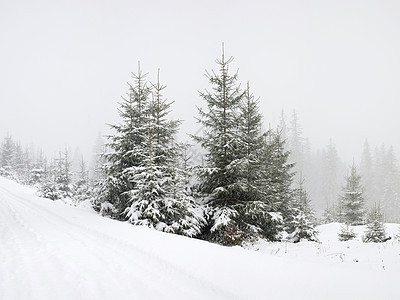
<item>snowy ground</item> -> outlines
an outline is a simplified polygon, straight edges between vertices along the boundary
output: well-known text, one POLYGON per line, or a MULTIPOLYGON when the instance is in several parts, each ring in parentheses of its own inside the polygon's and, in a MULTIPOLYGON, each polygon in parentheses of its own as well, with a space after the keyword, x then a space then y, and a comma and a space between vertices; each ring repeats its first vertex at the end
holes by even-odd
MULTIPOLYGON (((153 231, 146 228, 137 227, 98 216, 87 207, 74 208, 59 201, 54 202, 34 196, 34 190, 17 184, 0 177, 0 300, 37 299, 141 299, 330 299, 400 299, 400 288, 397 281, 400 270, 400 243, 392 240, 382 244, 364 244, 359 241, 337 242, 337 234, 340 224, 321 225, 320 244, 304 242, 298 244, 261 242, 247 250, 238 247, 228 248, 189 238, 153 231)), ((390 235, 398 231, 398 225, 387 224, 390 235)))
POLYGON ((337 223, 330 224, 318 226, 320 243, 306 242, 302 242, 297 244, 281 242, 282 243, 269 243, 265 241, 261 241, 254 245, 248 247, 248 248, 275 256, 280 257, 323 264, 328 267, 332 265, 338 265, 345 268, 350 268, 370 272, 391 271, 400 273, 400 242, 394 237, 400 233, 400 224, 385 224, 386 234, 393 238, 385 243, 363 243, 362 238, 367 226, 350 226, 357 235, 354 240, 343 242, 338 241, 338 232, 340 232, 341 224, 337 223))

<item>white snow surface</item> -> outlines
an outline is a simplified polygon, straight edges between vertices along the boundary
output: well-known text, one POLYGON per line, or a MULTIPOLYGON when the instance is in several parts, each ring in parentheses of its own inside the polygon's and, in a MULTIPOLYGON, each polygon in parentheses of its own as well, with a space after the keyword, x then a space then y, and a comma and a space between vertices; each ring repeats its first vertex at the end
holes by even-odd
MULTIPOLYGON (((400 270, 400 243, 392 239, 384 244, 365 244, 358 240, 347 242, 338 242, 337 233, 340 229, 340 224, 330 224, 319 227, 321 243, 301 242, 296 244, 259 242, 249 246, 250 250, 237 247, 224 247, 198 240, 161 232, 112 220, 98 215, 87 206, 74 207, 59 201, 53 201, 35 196, 35 190, 0 177, 0 300, 37 299, 97 299, 176 299, 345 299, 400 299, 400 288, 397 281, 400 270)), ((389 234, 397 233, 399 224, 386 224, 389 234)), ((363 227, 355 227, 356 232, 362 231, 363 227)))

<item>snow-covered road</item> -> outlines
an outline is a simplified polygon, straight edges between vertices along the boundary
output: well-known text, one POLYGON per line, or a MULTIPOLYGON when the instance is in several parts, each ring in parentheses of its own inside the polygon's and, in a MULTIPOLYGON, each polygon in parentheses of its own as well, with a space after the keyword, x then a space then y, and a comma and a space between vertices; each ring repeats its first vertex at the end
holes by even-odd
MULTIPOLYGON (((137 246, 141 244, 151 249, 152 245, 146 241, 145 235, 155 233, 145 228, 139 228, 106 219, 85 211, 32 196, 27 189, 7 180, 0 179, 0 256, 1 260, 0 299, 172 299, 181 298, 204 299, 203 297, 229 298, 231 295, 215 287, 209 282, 204 282, 158 256, 137 246), (141 234, 130 235, 135 228, 141 234), (204 290, 202 295, 198 295, 198 289, 204 290), (27 193, 22 193, 20 189, 26 189, 27 193), (113 228, 108 230, 107 225, 113 228)), ((159 245, 153 245, 162 247, 162 241, 159 245)))
POLYGON ((154 231, 101 217, 88 209, 71 207, 60 202, 55 202, 34 196, 34 190, 0 177, 0 300, 37 299, 97 299, 191 299, 391 299, 400 299, 400 288, 397 288, 398 274, 387 272, 367 273, 348 268, 332 267, 282 258, 239 248, 227 248, 188 238, 154 231))

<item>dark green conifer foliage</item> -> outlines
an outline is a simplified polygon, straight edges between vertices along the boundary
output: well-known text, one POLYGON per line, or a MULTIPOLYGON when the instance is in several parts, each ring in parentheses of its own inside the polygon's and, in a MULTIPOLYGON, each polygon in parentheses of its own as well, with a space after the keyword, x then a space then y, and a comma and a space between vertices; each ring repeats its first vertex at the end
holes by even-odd
POLYGON ((238 140, 239 148, 238 146, 237 174, 239 177, 239 184, 243 194, 241 198, 245 201, 251 201, 262 200, 262 195, 259 194, 262 188, 260 180, 266 176, 261 171, 263 162, 261 156, 264 145, 264 136, 266 135, 261 134, 262 116, 259 110, 259 103, 250 92, 249 82, 247 84, 247 88, 244 96, 244 100, 240 102, 239 109, 239 117, 237 121, 239 126, 238 131, 239 140, 238 140))
POLYGON ((111 208, 113 216, 120 219, 126 218, 123 213, 128 205, 129 197, 127 193, 135 187, 135 183, 131 181, 126 171, 127 168, 136 167, 141 165, 143 157, 141 157, 143 145, 146 141, 148 126, 147 127, 149 113, 148 109, 150 100, 151 90, 146 81, 146 74, 143 74, 139 65, 137 74, 132 74, 133 84, 129 84, 129 91, 127 97, 123 97, 120 104, 119 113, 122 120, 121 124, 109 125, 117 133, 108 137, 110 142, 106 146, 109 151, 104 154, 106 162, 104 166, 105 179, 101 184, 99 191, 100 196, 96 203, 99 210, 103 207, 111 208))
POLYGON ((300 173, 298 188, 294 192, 294 197, 293 204, 290 208, 292 212, 291 218, 291 222, 290 226, 288 226, 291 232, 290 237, 293 242, 298 242, 302 240, 318 241, 317 234, 318 236, 318 232, 315 228, 315 220, 314 211, 311 206, 311 201, 308 193, 305 188, 304 179, 300 173))
POLYGON ((339 220, 342 221, 343 220, 346 224, 353 225, 359 225, 364 224, 365 211, 364 204, 363 189, 361 185, 361 177, 358 172, 354 162, 350 170, 350 175, 346 177, 346 184, 341 195, 338 206, 340 207, 340 211, 338 213, 339 220))
POLYGON ((285 141, 281 139, 280 131, 273 132, 275 131, 270 130, 267 137, 266 154, 267 155, 265 167, 267 183, 265 186, 267 198, 268 202, 272 204, 276 211, 280 212, 284 218, 285 223, 290 220, 291 213, 290 208, 292 206, 293 194, 292 186, 294 173, 292 172, 293 164, 288 162, 290 152, 285 149, 285 141))
POLYGON ((238 73, 231 75, 229 73, 229 64, 232 62, 233 58, 226 60, 223 52, 221 60, 215 60, 220 69, 218 74, 212 71, 211 73, 207 72, 206 75, 212 87, 212 92, 206 91, 199 94, 205 101, 207 105, 206 110, 198 108, 199 116, 198 120, 204 127, 204 136, 194 136, 195 141, 199 142, 203 148, 208 151, 205 161, 207 166, 201 169, 199 173, 201 180, 201 184, 200 188, 202 192, 212 195, 210 200, 213 205, 221 206, 225 206, 237 203, 237 188, 238 180, 233 163, 238 159, 240 155, 238 151, 238 115, 239 105, 244 96, 244 94, 237 83, 238 73))
POLYGON ((239 106, 244 96, 244 92, 241 91, 240 86, 237 82, 238 74, 229 75, 229 65, 234 58, 225 59, 224 52, 222 50, 222 58, 216 61, 220 69, 218 74, 213 71, 211 73, 207 72, 206 75, 212 87, 212 91, 207 91, 200 93, 207 106, 206 109, 198 108, 199 117, 198 122, 204 126, 204 136, 193 136, 194 140, 200 144, 207 152, 205 156, 205 166, 198 167, 198 175, 200 180, 199 189, 201 193, 207 195, 207 201, 214 209, 211 219, 211 233, 215 236, 211 239, 218 240, 222 240, 225 230, 229 224, 234 224, 234 218, 238 216, 237 205, 240 204, 240 195, 242 191, 241 179, 238 174, 238 160, 242 157, 239 150, 240 144, 240 140, 238 134, 238 126, 239 106))
POLYGON ((241 189, 240 200, 240 204, 237 205, 238 215, 236 219, 244 238, 249 239, 257 237, 263 237, 272 240, 278 239, 278 233, 282 220, 281 215, 276 211, 277 203, 271 202, 268 188, 271 183, 269 176, 271 170, 267 167, 272 157, 273 150, 271 145, 267 145, 265 141, 267 134, 262 134, 261 127, 262 116, 258 107, 258 102, 250 92, 248 83, 244 99, 240 104, 239 131, 239 154, 240 158, 237 161, 237 174, 239 178, 239 185, 241 189))
POLYGON ((204 127, 204 136, 194 136, 195 140, 207 151, 206 155, 205 166, 201 166, 198 173, 200 181, 199 189, 212 209, 210 217, 209 236, 205 238, 223 243, 228 240, 233 244, 240 240, 261 236, 273 240, 280 239, 278 234, 281 230, 285 214, 289 212, 290 203, 292 198, 291 184, 293 179, 291 169, 293 165, 287 162, 289 153, 284 149, 284 143, 279 134, 271 131, 266 134, 262 134, 261 129, 262 116, 258 108, 258 102, 250 92, 249 84, 243 93, 237 83, 237 72, 234 76, 229 75, 228 67, 233 58, 226 60, 223 53, 221 60, 217 60, 220 70, 219 75, 213 72, 206 75, 213 87, 213 92, 206 91, 200 94, 207 104, 207 109, 199 109, 199 116, 198 120, 204 127), (227 232, 231 233, 226 237, 227 232))

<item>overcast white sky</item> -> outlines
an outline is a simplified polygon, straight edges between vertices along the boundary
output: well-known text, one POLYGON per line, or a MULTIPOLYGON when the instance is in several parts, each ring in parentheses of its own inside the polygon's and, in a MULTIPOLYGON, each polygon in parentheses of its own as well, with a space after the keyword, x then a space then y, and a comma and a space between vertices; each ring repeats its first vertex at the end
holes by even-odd
POLYGON ((0 139, 8 133, 25 144, 32 143, 43 148, 48 153, 53 153, 67 144, 73 148, 78 146, 86 153, 92 147, 98 132, 108 132, 106 123, 118 123, 117 104, 127 91, 126 82, 130 80, 130 72, 136 72, 138 59, 144 71, 149 72, 149 80, 155 81, 157 68, 161 68, 161 80, 167 87, 165 95, 175 101, 173 117, 184 119, 182 132, 193 133, 198 127, 193 118, 197 114, 195 106, 203 103, 197 92, 209 86, 203 72, 216 66, 213 61, 220 56, 221 42, 225 42, 226 54, 235 57, 233 68, 239 68, 239 79, 243 84, 249 79, 255 95, 261 97, 261 106, 266 122, 276 126, 282 108, 289 114, 295 108, 304 128, 304 134, 310 138, 313 148, 325 146, 331 137, 342 156, 348 159, 361 152, 364 140, 368 138, 371 145, 390 144, 399 150, 400 46, 400 1, 323 1, 319 0, 301 1, 209 1, 102 1, 71 0, 67 1, 24 1, 0 0, 0 139))

